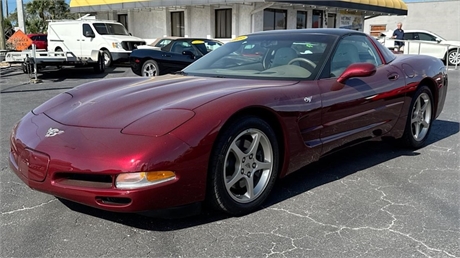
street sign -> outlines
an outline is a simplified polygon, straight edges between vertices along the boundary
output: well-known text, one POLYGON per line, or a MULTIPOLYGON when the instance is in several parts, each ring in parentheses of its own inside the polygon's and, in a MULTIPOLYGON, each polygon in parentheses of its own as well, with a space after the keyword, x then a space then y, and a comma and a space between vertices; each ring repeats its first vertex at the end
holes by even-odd
POLYGON ((7 43, 11 44, 15 50, 17 50, 21 51, 27 49, 33 42, 25 33, 20 30, 17 30, 7 41, 7 43))

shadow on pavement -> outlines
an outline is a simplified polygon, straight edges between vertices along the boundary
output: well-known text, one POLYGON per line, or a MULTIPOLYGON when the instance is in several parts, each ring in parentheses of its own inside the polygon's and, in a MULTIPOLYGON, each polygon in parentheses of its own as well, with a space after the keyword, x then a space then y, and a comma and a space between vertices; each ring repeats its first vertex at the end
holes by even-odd
MULTIPOLYGON (((331 182, 338 180, 362 170, 368 169, 374 166, 401 156, 410 156, 419 155, 419 152, 396 147, 394 143, 390 141, 388 142, 367 142, 330 155, 323 158, 278 181, 262 209, 266 208, 331 182)), ((171 231, 214 222, 220 220, 225 220, 231 216, 206 208, 200 214, 189 217, 174 219, 155 218, 134 214, 129 214, 109 212, 101 210, 64 200, 60 201, 74 211, 97 217, 118 223, 141 229, 157 231, 171 231)), ((440 120, 436 120, 433 125, 427 144, 429 145, 458 133, 460 127, 458 122, 440 120)))

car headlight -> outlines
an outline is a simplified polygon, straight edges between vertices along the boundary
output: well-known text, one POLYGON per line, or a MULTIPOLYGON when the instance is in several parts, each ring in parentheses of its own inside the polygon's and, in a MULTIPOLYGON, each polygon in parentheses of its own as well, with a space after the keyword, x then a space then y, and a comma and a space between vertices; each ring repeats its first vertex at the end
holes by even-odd
POLYGON ((195 114, 192 110, 178 109, 166 109, 151 113, 133 122, 120 131, 124 134, 141 135, 158 137, 166 134, 183 124, 192 118, 195 114))
POLYGON ((152 172, 144 172, 128 173, 120 174, 117 176, 115 184, 117 189, 134 189, 153 185, 158 184, 176 179, 176 174, 172 171, 154 171, 152 172))
POLYGON ((112 47, 115 48, 123 49, 122 44, 119 42, 112 42, 112 47))

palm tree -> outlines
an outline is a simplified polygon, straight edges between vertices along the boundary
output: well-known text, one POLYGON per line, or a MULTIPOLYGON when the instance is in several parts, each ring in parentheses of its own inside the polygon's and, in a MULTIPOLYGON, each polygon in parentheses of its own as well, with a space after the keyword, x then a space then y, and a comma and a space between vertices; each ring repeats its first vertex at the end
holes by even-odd
POLYGON ((67 19, 76 18, 75 14, 70 13, 70 8, 68 4, 63 0, 33 0, 25 5, 26 21, 27 31, 31 33, 46 32, 47 28, 47 21, 50 20, 63 19, 67 19))

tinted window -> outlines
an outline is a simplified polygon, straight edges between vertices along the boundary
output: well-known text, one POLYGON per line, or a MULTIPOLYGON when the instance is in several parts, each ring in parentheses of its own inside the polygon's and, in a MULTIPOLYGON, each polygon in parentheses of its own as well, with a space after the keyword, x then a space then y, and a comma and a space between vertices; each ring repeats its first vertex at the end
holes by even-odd
POLYGON ((129 35, 129 34, 123 25, 119 24, 111 23, 94 23, 93 25, 96 31, 101 35, 129 35))
POLYGON ((89 24, 83 24, 83 34, 85 37, 89 37, 90 35, 94 35, 94 33, 92 29, 89 24))
POLYGON ((414 33, 405 33, 404 36, 404 40, 413 40, 414 38, 414 33))
POLYGON ((377 46, 378 49, 384 58, 385 59, 385 63, 388 63, 394 60, 396 57, 391 51, 380 43, 375 39, 374 38, 370 38, 371 41, 373 41, 375 46, 377 46))
POLYGON ((433 36, 429 34, 423 33, 418 33, 419 39, 419 40, 430 41, 436 41, 436 37, 433 36))

